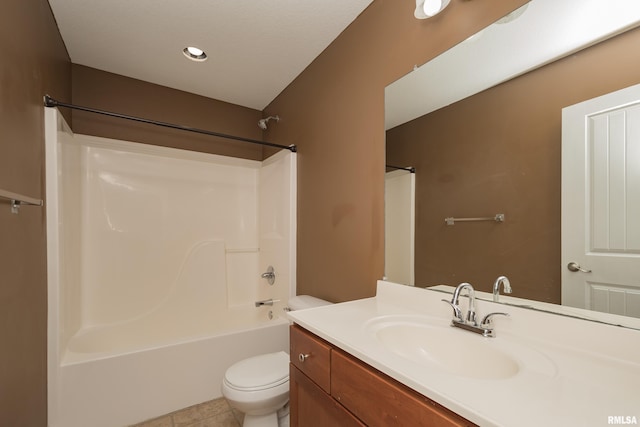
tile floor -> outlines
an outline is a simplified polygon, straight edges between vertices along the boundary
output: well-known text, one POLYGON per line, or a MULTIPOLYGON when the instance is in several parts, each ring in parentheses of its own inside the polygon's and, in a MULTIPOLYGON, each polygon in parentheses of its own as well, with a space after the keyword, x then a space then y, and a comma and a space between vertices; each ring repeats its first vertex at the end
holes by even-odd
POLYGON ((224 397, 182 409, 135 425, 130 427, 241 427, 243 418, 243 414, 231 409, 224 397))

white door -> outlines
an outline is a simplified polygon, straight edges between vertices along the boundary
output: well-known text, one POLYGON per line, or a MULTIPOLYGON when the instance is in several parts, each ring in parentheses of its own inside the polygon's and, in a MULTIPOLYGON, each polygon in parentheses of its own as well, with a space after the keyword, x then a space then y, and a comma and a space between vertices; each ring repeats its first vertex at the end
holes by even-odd
POLYGON ((640 85, 637 85, 565 108, 562 115, 562 304, 622 315, 640 317, 640 85), (569 263, 577 264, 570 268, 569 263))
POLYGON ((386 173, 385 178, 385 276, 386 280, 414 286, 414 222, 415 175, 402 169, 386 173))

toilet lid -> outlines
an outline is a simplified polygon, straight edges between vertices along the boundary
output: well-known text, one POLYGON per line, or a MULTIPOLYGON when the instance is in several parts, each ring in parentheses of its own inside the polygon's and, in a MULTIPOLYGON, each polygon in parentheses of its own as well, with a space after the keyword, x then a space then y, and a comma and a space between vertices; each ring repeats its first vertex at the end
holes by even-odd
POLYGON ((224 381, 230 386, 236 389, 243 390, 256 390, 274 387, 289 381, 289 355, 282 351, 281 352, 266 354, 248 358, 236 363, 226 370, 224 381))

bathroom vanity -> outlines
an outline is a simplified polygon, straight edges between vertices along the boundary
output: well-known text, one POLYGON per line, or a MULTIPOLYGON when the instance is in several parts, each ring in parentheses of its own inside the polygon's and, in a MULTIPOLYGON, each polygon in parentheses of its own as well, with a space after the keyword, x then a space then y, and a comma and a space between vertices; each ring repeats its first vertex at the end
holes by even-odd
POLYGON ((470 426, 475 425, 438 404, 350 355, 297 325, 292 325, 291 330, 290 400, 291 406, 291 426, 382 426, 426 426, 441 427, 470 426))
MULTIPOLYGON (((600 426, 618 423, 632 424, 640 422, 637 387, 640 382, 640 331, 478 300, 476 308, 480 316, 495 312, 506 312, 509 316, 497 316, 493 322, 495 337, 487 337, 451 326, 452 308, 442 300, 447 294, 379 281, 376 297, 288 313, 294 324, 291 328, 291 426, 349 426, 463 426, 470 425, 493 426, 600 426)), ((466 309, 467 298, 461 297, 461 309, 466 309)))

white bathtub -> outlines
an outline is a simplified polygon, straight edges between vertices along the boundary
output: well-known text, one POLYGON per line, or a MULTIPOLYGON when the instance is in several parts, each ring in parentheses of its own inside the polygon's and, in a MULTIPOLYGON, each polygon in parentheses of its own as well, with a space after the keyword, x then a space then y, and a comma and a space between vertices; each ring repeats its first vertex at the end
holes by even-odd
POLYGON ((49 427, 122 427, 221 396, 220 384, 226 368, 240 359, 262 353, 288 350, 288 322, 281 317, 289 296, 295 294, 295 155, 282 151, 263 163, 72 134, 56 109, 45 109, 46 125, 48 285, 49 289, 48 373, 49 427), (270 264, 276 268, 276 283, 271 287, 259 276, 270 264), (276 299, 274 306, 255 307, 255 300, 276 299))
POLYGON ((263 329, 279 323, 276 319, 269 319, 269 310, 275 318, 272 308, 245 307, 214 313, 193 313, 188 317, 183 317, 180 312, 174 316, 147 316, 132 322, 83 329, 71 338, 68 343, 62 359, 62 366, 105 358, 173 345, 201 340, 225 335, 242 334, 251 329, 263 329))
POLYGON ((220 388, 225 369, 238 360, 264 352, 272 352, 288 349, 288 322, 279 318, 245 329, 215 332, 211 330, 210 335, 147 349, 110 356, 105 352, 89 353, 68 352, 65 357, 77 361, 63 364, 60 369, 58 400, 62 405, 58 408, 58 418, 49 427, 102 427, 125 426, 221 396, 220 388))

